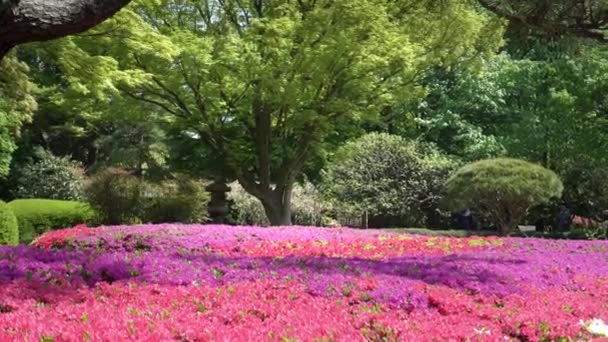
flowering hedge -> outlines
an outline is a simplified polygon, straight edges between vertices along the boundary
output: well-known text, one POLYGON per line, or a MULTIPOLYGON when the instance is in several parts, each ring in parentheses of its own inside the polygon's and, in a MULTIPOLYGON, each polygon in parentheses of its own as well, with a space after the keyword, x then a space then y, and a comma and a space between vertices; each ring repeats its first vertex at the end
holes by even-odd
POLYGON ((474 341, 513 340, 590 340, 608 333, 608 248, 607 242, 562 241, 504 238, 453 238, 419 237, 374 231, 301 227, 279 228, 240 227, 167 224, 92 228, 82 226, 44 234, 30 246, 0 247, 0 340, 55 341, 90 340, 161 340, 206 341, 218 339, 232 341, 395 341, 469 340, 474 341))

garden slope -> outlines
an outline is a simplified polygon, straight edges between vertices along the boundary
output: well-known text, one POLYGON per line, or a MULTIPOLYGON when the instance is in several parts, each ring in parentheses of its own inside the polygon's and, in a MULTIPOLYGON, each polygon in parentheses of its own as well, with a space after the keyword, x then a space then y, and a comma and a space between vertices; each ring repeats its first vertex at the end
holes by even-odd
POLYGON ((1 247, 0 255, 0 339, 55 340, 161 340, 208 341, 224 335, 226 340, 312 341, 405 340, 495 340, 588 339, 593 337, 581 323, 596 318, 608 321, 608 244, 601 242, 484 238, 445 238, 414 236, 374 231, 301 227, 275 228, 181 225, 170 224, 95 228, 77 227, 73 229, 49 232, 35 241, 35 247, 1 247))

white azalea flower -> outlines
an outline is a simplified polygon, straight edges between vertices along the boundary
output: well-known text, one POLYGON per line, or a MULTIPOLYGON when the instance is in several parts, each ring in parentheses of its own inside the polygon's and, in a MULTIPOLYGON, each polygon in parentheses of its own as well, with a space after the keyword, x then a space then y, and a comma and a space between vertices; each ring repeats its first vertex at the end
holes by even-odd
POLYGON ((580 324, 584 326, 588 332, 594 335, 602 336, 604 337, 608 337, 608 324, 606 324, 603 320, 598 318, 595 318, 588 321, 589 322, 580 321, 580 324))
POLYGON ((491 334, 490 330, 484 327, 483 327, 480 329, 474 328, 475 333, 481 335, 485 335, 483 334, 489 335, 491 334))

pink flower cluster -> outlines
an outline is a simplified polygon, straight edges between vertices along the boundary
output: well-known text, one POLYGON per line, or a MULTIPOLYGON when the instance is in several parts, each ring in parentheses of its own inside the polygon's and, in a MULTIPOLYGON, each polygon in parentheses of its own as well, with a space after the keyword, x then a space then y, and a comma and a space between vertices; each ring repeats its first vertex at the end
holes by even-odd
POLYGON ((61 247, 73 239, 80 237, 86 236, 90 236, 94 235, 96 231, 95 228, 90 228, 85 224, 81 224, 68 229, 54 230, 46 233, 40 236, 34 240, 31 244, 36 247, 48 248, 57 247, 61 247))
POLYGON ((591 334, 581 322, 595 319, 608 322, 608 246, 605 242, 584 242, 529 239, 469 238, 435 238, 346 229, 334 230, 319 228, 273 228, 183 225, 150 225, 92 228, 82 226, 46 234, 35 241, 35 247, 0 247, 0 341, 168 341, 519 341, 601 340, 601 336, 591 334))
POLYGON ((229 255, 236 255, 243 254, 270 257, 294 256, 378 259, 389 257, 397 257, 406 253, 411 254, 440 255, 468 252, 484 247, 491 246, 498 248, 502 247, 502 240, 494 237, 479 237, 455 239, 440 237, 431 237, 423 236, 415 237, 408 235, 381 235, 375 239, 359 237, 343 241, 316 239, 302 239, 282 241, 245 242, 235 246, 224 246, 215 248, 229 255))

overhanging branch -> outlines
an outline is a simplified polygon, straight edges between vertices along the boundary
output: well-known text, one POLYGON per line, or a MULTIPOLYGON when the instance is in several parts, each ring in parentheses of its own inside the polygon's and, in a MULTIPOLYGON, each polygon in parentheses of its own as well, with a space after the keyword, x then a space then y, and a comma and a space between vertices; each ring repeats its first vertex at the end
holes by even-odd
POLYGON ((132 0, 0 0, 0 59, 13 47, 19 44, 36 41, 44 41, 83 32, 97 25, 113 15, 132 0))

